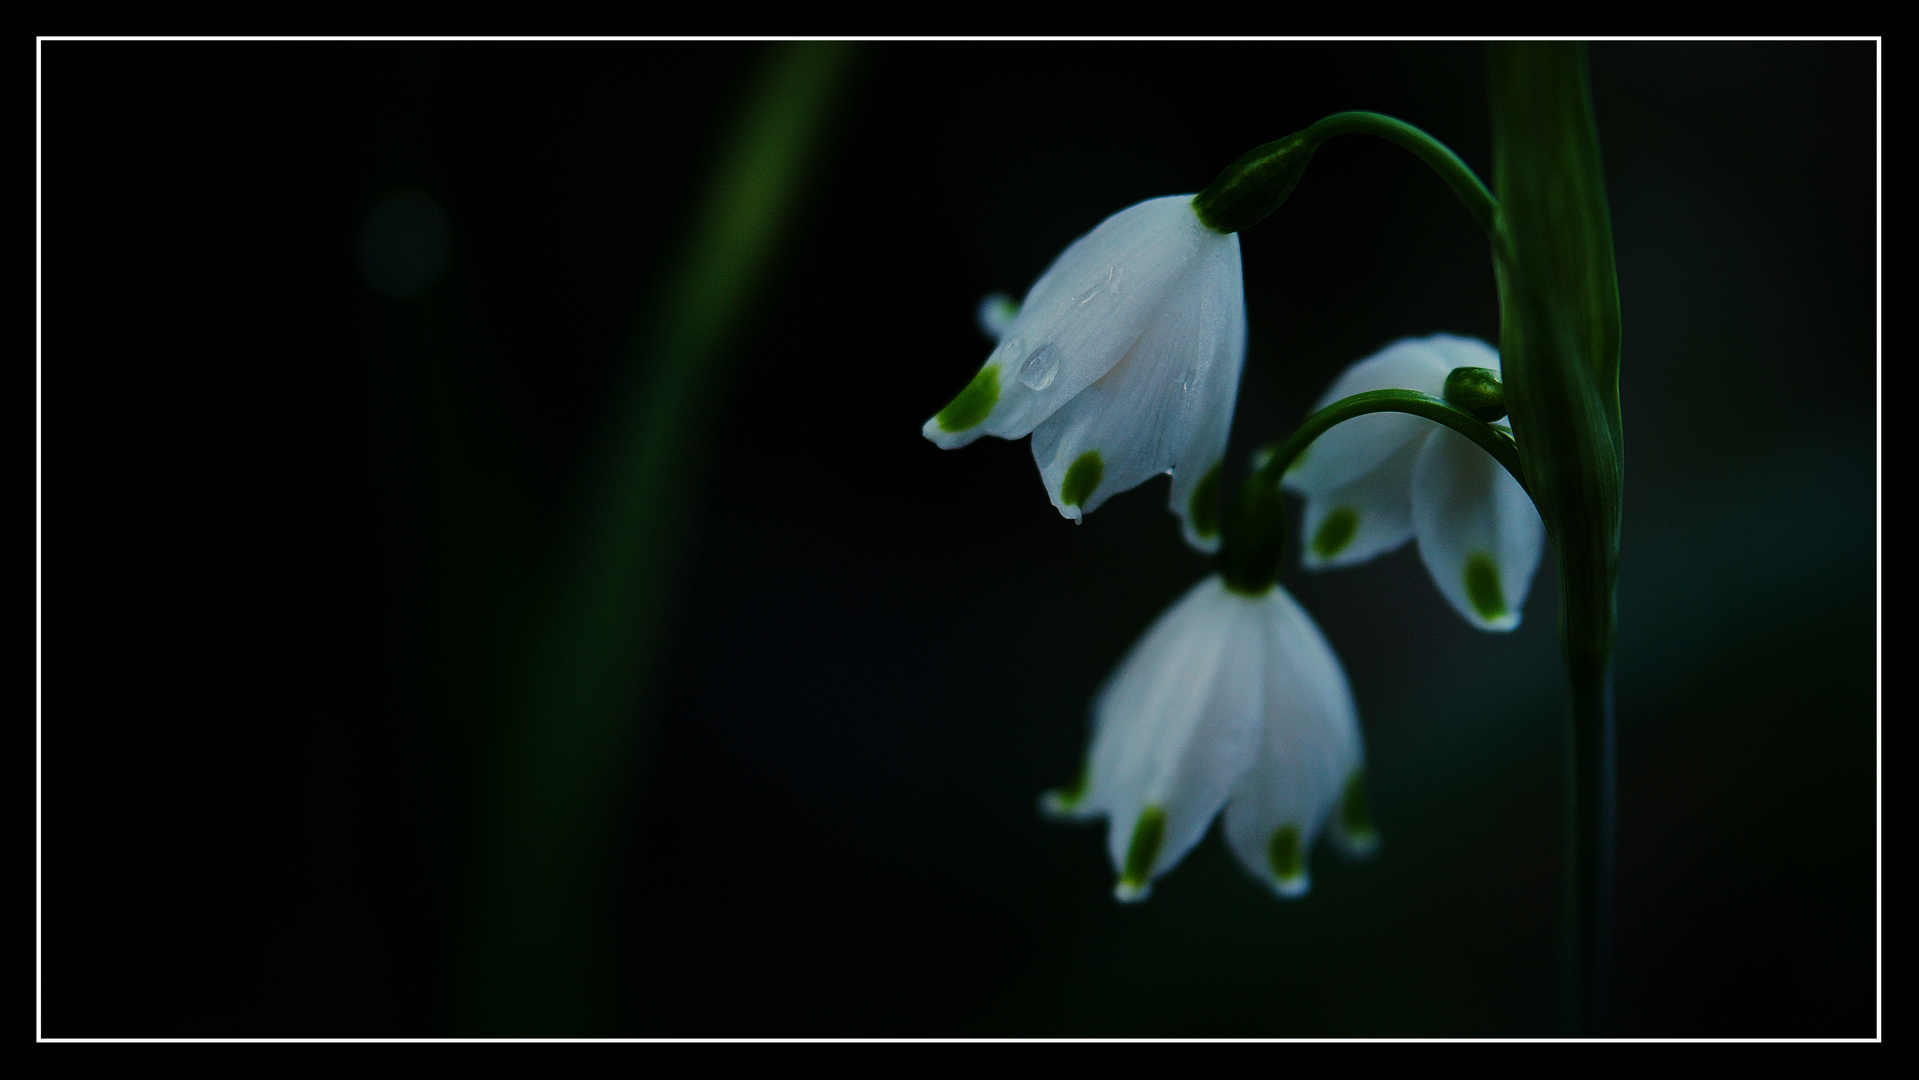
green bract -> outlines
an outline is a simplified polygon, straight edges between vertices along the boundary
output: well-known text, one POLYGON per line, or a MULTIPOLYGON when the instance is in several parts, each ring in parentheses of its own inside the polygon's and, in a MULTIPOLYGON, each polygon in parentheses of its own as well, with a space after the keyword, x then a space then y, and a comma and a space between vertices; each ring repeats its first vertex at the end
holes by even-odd
POLYGON ((1193 198, 1194 210, 1207 227, 1221 233, 1234 233, 1253 226, 1279 208, 1291 194, 1302 178, 1319 144, 1306 133, 1301 132, 1256 148, 1238 159, 1193 198))
POLYGON ((1395 118, 1372 112, 1357 111, 1333 114, 1303 130, 1249 151, 1230 165, 1194 199, 1194 209, 1207 227, 1226 234, 1252 227, 1281 206, 1299 184, 1316 151, 1325 141, 1343 134, 1367 134, 1386 139, 1409 151, 1435 171, 1453 190, 1484 229, 1492 228, 1495 200, 1475 174, 1448 147, 1420 129, 1395 118))

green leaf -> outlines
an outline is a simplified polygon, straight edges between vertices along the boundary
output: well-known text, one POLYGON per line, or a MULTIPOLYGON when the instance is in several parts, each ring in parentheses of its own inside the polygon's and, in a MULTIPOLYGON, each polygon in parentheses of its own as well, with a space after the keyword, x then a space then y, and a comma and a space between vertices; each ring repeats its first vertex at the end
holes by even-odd
POLYGON ((1501 299, 1501 356, 1506 403, 1530 490, 1560 556, 1568 652, 1605 657, 1612 648, 1622 474, 1622 443, 1618 387, 1620 318, 1609 214, 1583 48, 1575 43, 1510 42, 1492 46, 1491 75, 1495 184, 1498 202, 1494 255, 1501 299))

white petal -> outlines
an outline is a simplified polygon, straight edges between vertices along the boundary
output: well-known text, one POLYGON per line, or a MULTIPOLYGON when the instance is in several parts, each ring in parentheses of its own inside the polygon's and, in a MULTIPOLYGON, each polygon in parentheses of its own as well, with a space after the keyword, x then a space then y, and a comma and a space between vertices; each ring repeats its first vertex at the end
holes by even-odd
MULTIPOLYGON (((1256 754, 1263 694, 1261 602, 1229 592, 1215 575, 1199 583, 1158 620, 1128 654, 1097 698, 1086 807, 1109 815, 1109 853, 1124 878, 1136 826, 1150 807, 1163 813, 1163 829, 1146 879, 1170 869, 1198 840, 1256 754)), ((1143 897, 1143 889, 1122 893, 1128 899, 1143 897)))
POLYGON ((1205 370, 1198 395, 1200 414, 1189 441, 1174 462, 1168 507, 1181 518, 1183 534, 1191 546, 1208 553, 1218 550, 1219 488, 1216 471, 1222 466, 1236 407, 1237 394, 1246 353, 1247 323, 1239 242, 1236 234, 1231 237, 1230 257, 1219 257, 1202 264, 1201 273, 1212 277, 1204 286, 1202 319, 1212 332, 1212 358, 1203 361, 1205 370), (1210 473, 1215 476, 1204 497, 1216 500, 1196 517, 1194 498, 1210 473), (1210 529, 1200 529, 1210 512, 1210 529))
POLYGON ((1301 895, 1307 888, 1306 855, 1363 762, 1363 747, 1351 688, 1339 660, 1309 615, 1281 588, 1276 587, 1262 603, 1266 672, 1262 736, 1255 762, 1235 788, 1226 807, 1225 832, 1229 845, 1247 871, 1285 896, 1301 895), (1275 835, 1290 827, 1300 873, 1283 877, 1274 864, 1275 835))
POLYGON ((1014 439, 1025 435, 1114 367, 1136 342, 1144 328, 1201 254, 1235 238, 1206 230, 1192 210, 1190 194, 1149 200, 1118 212, 1067 248, 1029 291, 1016 318, 980 372, 993 369, 990 410, 976 420, 977 410, 963 410, 950 431, 937 415, 923 425, 923 434, 943 448, 962 446, 985 434, 1014 439))
MULTIPOLYGON (((1445 363, 1447 373, 1457 367, 1476 367, 1489 369, 1497 373, 1502 370, 1497 350, 1489 344, 1479 339, 1454 335, 1438 334, 1421 340, 1445 363)), ((1440 390, 1425 391, 1443 397, 1443 375, 1440 390)))
MULTIPOLYGON (((1293 465, 1284 480, 1286 488, 1307 495, 1327 493, 1350 483, 1379 466, 1387 457, 1434 426, 1431 421, 1397 412, 1364 415, 1336 426, 1319 437, 1293 465)), ((1314 405, 1315 412, 1347 396, 1379 389, 1408 389, 1436 395, 1443 394, 1445 377, 1452 369, 1448 353, 1434 346, 1431 339, 1405 339, 1349 367, 1314 405)))
POLYGON ((1519 625, 1520 613, 1542 554, 1544 524, 1524 490, 1489 454, 1463 436, 1444 428, 1435 431, 1415 463, 1412 494, 1413 518, 1421 556, 1447 600, 1472 624, 1484 630, 1511 630, 1519 625))
POLYGON ((1400 547, 1413 536, 1411 497, 1413 465, 1426 440, 1417 437, 1405 443, 1370 472, 1340 488, 1308 497, 1302 519, 1301 562, 1306 568, 1317 569, 1355 565, 1400 547))
POLYGON ((1189 495, 1203 475, 1223 454, 1244 355, 1245 313, 1237 235, 1223 237, 1196 261, 1118 364, 1033 431, 1032 450, 1048 492, 1063 515, 1076 520, 1111 496, 1168 470, 1177 470, 1174 492, 1189 495), (1097 474, 1097 483, 1087 488, 1087 479, 1097 474))

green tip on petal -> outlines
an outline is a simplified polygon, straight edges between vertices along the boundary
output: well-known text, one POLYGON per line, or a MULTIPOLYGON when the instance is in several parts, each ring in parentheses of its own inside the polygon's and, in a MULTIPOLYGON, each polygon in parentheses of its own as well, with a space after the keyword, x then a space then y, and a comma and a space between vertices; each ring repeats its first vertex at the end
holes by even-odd
POLYGON ((1045 792, 1041 799, 1042 812, 1049 817, 1064 819, 1076 819, 1078 808, 1085 798, 1090 784, 1090 763, 1083 763, 1078 776, 1070 786, 1045 792))
POLYGON ((1061 502, 1068 506, 1083 506, 1085 501, 1097 488, 1103 476, 1104 469, 1101 457, 1097 450, 1088 450, 1081 454, 1068 469, 1061 486, 1061 502))
POLYGON ((1359 522, 1359 512, 1355 507, 1337 507, 1323 519, 1311 542, 1311 547, 1315 555, 1322 560, 1333 558, 1348 547, 1357 535, 1359 522))
POLYGON ((1283 896, 1291 897, 1303 895, 1309 887, 1300 827, 1295 824, 1286 824, 1275 830, 1268 843, 1267 853, 1275 889, 1283 896))
POLYGON ((1467 597, 1473 608, 1483 620, 1491 623, 1508 616, 1509 610, 1505 600, 1498 569, 1490 556, 1484 552, 1475 552, 1467 560, 1463 574, 1463 582, 1467 597))
POLYGON ((1081 798, 1081 794, 1070 789, 1054 789, 1042 793, 1040 801, 1041 812, 1044 817, 1058 821, 1073 821, 1079 818, 1077 811, 1081 798))
POLYGON ((1210 539, 1217 535, 1219 521, 1218 488, 1223 461, 1215 463, 1204 475, 1194 489, 1189 504, 1189 517, 1195 534, 1203 539, 1210 539))
POLYGON ((1379 837, 1371 816, 1363 772, 1355 771, 1347 780, 1342 793, 1339 811, 1339 835, 1346 849, 1354 855, 1368 855, 1378 847, 1379 837))
POLYGON ((956 397, 936 415, 935 421, 941 430, 949 433, 962 431, 977 425, 990 414, 1000 396, 998 365, 988 365, 982 369, 956 397))
POLYGON ((1132 835, 1116 893, 1121 900, 1144 899, 1149 888, 1155 861, 1165 834, 1166 816, 1164 809, 1157 805, 1149 805, 1141 812, 1132 835))

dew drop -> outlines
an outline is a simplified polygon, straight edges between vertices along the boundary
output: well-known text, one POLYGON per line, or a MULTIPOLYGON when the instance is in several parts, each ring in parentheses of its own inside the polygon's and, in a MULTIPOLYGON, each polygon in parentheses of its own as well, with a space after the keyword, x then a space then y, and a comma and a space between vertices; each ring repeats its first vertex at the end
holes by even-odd
POLYGON ((1057 374, 1058 366, 1057 357, 1051 345, 1045 345, 1033 353, 1020 368, 1018 378, 1021 383, 1034 391, 1043 391, 1052 384, 1057 374))

